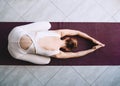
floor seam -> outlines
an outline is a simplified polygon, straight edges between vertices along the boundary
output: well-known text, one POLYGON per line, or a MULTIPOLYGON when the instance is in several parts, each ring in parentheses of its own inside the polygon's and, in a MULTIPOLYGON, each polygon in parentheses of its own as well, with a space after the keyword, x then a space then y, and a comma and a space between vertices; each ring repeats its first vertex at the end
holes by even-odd
POLYGON ((34 77, 39 81, 42 86, 43 86, 43 83, 31 72, 25 65, 26 70, 34 77))
POLYGON ((66 16, 62 10, 57 6, 55 5, 53 1, 49 0, 53 6, 54 5, 65 17, 66 17, 66 16))
POLYGON ((106 71, 109 67, 108 65, 107 67, 95 80, 89 85, 91 86, 102 76, 105 71, 106 73, 106 71))
POLYGON ((7 5, 9 5, 10 6, 12 10, 14 10, 14 12, 15 12, 17 16, 19 16, 19 18, 17 19, 22 18, 24 20, 21 15, 19 15, 19 13, 15 10, 17 9, 14 9, 14 7, 6 1, 5 1, 7 5))
MULTIPOLYGON (((105 11, 107 15, 112 16, 110 17, 114 16, 114 14, 115 14, 119 11, 115 12, 113 15, 109 15, 109 13, 98 1, 94 0, 96 3, 97 4, 105 11)), ((120 8, 119 9, 120 11, 120 8)))
POLYGON ((90 83, 78 72, 73 66, 72 68, 79 76, 80 77, 88 84, 90 85, 90 83))
POLYGON ((45 86, 51 81, 53 77, 55 77, 57 73, 61 71, 63 69, 63 65, 59 70, 58 68, 58 71, 46 82, 47 83, 43 85, 45 86))
MULTIPOLYGON (((78 9, 80 4, 82 4, 82 2, 80 2, 68 15, 67 14, 65 20, 67 18, 78 9), (78 7, 78 8, 77 9, 77 7, 78 7)), ((82 1, 83 1, 84 0, 82 0, 82 1)))
POLYGON ((12 72, 17 68, 15 67, 3 78, 0 82, 0 83, 4 81, 12 72))
MULTIPOLYGON (((35 2, 34 2, 31 7, 24 13, 20 16, 23 16, 31 10, 29 9, 31 9, 35 6, 32 6, 35 5, 35 2)), ((36 0, 37 3, 38 0, 36 0)), ((24 18, 23 17, 23 19, 24 19, 24 18)))

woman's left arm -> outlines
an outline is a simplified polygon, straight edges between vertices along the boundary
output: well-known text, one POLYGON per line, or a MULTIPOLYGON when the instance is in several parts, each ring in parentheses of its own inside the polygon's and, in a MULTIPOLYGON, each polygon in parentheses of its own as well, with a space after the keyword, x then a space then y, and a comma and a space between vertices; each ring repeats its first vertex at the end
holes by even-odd
POLYGON ((76 30, 64 29, 60 29, 58 30, 54 30, 57 32, 61 35, 61 37, 67 36, 71 36, 78 35, 78 31, 76 30))
POLYGON ((93 52, 98 49, 102 47, 103 46, 97 45, 95 46, 91 49, 86 50, 82 51, 74 52, 64 52, 60 51, 60 53, 56 55, 52 56, 59 59, 73 58, 80 57, 81 57, 93 52))

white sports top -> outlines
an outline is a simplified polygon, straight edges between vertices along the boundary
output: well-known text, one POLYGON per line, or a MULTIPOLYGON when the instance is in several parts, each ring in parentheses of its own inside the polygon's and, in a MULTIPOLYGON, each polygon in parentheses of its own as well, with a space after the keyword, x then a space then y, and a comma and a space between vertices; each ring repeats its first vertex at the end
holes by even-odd
MULTIPOLYGON (((46 36, 55 36, 60 37, 60 35, 54 31, 47 31, 49 30, 51 26, 49 22, 37 22, 35 23, 29 24, 16 27, 11 31, 8 37, 8 50, 13 57, 16 58, 21 59, 25 54, 27 57, 27 54, 36 54, 46 56, 51 56, 59 53, 59 49, 55 50, 51 51, 53 50, 47 50, 40 47, 38 43, 38 40, 46 36), (32 44, 29 48, 29 49, 26 50, 22 49, 19 43, 20 42, 20 38, 24 35, 28 35, 31 39, 33 43, 32 44), (36 52, 33 51, 33 49, 34 47, 36 52)), ((34 62, 30 60, 30 62, 37 63, 35 62, 34 62)), ((28 59, 25 61, 29 61, 28 59)), ((43 63, 45 62, 41 63, 41 64, 45 64, 43 63)), ((26 56, 25 58, 27 58, 26 56)), ((33 58, 35 58, 34 56, 33 58)), ((25 60, 24 58, 23 60, 25 60)))

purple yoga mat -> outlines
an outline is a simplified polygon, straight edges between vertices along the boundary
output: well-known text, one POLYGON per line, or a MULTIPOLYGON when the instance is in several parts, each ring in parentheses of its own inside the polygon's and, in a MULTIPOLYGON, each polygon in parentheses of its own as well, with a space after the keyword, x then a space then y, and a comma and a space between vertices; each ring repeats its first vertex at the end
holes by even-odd
MULTIPOLYGON (((51 22, 52 26, 51 30, 60 29, 73 29, 82 31, 93 37, 102 42, 107 45, 106 46, 106 47, 100 49, 96 51, 95 52, 82 57, 77 58, 65 59, 58 59, 52 58, 51 63, 47 65, 120 65, 120 37, 119 39, 120 33, 120 23, 90 23, 68 22, 51 22)), ((7 38, 10 31, 16 26, 22 25, 30 23, 31 22, 1 22, 0 25, 0 46, 1 44, 0 51, 0 65, 36 65, 31 63, 19 60, 17 60, 11 57, 7 49, 7 42, 8 44, 7 38)), ((91 48, 94 44, 91 42, 85 39, 81 38, 79 38, 79 46, 77 50, 76 48, 76 51, 81 50, 83 50, 91 48)))

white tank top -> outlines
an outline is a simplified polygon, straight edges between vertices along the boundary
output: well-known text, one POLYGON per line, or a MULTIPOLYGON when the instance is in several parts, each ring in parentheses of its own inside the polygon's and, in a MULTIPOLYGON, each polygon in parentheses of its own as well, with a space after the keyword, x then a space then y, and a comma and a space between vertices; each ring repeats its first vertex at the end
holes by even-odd
MULTIPOLYGON (((47 56, 51 56, 59 53, 60 52, 59 49, 55 50, 47 50, 45 49, 40 47, 38 43, 39 40, 44 37, 49 36, 53 36, 60 37, 60 35, 54 31, 40 31, 42 32, 30 33, 26 34, 29 35, 29 36, 32 40, 33 42, 31 46, 30 45, 31 49, 34 45, 36 52, 36 54, 38 54, 47 56)), ((31 50, 30 47, 29 50, 31 50)))

